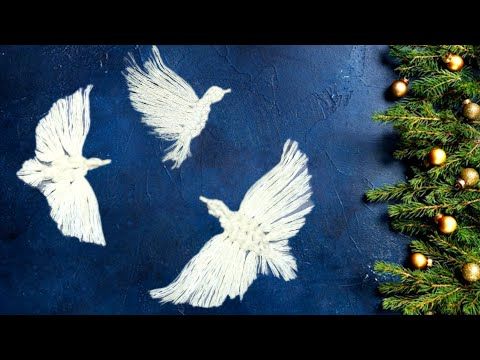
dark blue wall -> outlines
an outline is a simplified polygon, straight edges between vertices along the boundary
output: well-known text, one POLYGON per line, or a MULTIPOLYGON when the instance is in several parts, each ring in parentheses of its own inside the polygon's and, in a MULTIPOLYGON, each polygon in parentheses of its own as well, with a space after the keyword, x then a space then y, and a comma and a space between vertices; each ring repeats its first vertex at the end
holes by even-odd
POLYGON ((403 167, 390 156, 395 140, 390 128, 373 122, 370 115, 389 106, 383 93, 395 75, 386 60, 387 46, 159 46, 165 62, 189 82, 200 96, 211 84, 232 88, 232 92, 213 108, 205 130, 192 144, 192 156, 176 171, 160 161, 167 143, 151 135, 131 106, 123 76, 124 58, 130 50, 138 58, 146 59, 150 46, 0 46, 0 169, 0 313, 75 314, 381 314, 376 278, 371 268, 376 260, 403 260, 408 240, 389 231, 384 205, 364 204, 362 195, 370 187, 397 181, 403 177, 403 167), (230 207, 236 209, 248 188, 262 175, 278 162, 286 138, 296 139, 309 157, 315 207, 301 232, 290 241, 298 264, 298 279, 288 282, 269 276, 260 276, 248 290, 243 300, 228 300, 218 309, 195 309, 189 306, 161 305, 149 298, 147 290, 169 284, 209 238, 221 231, 218 221, 209 215, 198 195, 221 199, 230 207), (55 101, 90 83, 95 86, 91 94, 91 129, 84 148, 84 155, 112 159, 112 164, 91 172, 87 176, 98 198, 107 244, 104 248, 62 236, 49 216, 49 208, 42 194, 17 179, 15 172, 34 154, 36 125, 55 101))

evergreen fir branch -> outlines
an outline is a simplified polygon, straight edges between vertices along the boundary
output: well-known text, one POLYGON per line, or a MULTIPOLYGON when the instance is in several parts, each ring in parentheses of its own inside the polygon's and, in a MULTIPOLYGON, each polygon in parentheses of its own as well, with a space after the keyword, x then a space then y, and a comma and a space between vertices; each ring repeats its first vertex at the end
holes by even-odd
POLYGON ((457 256, 459 255, 459 251, 455 251, 456 247, 454 245, 452 250, 452 248, 448 247, 448 252, 444 252, 445 246, 439 246, 439 244, 434 242, 429 242, 417 240, 413 240, 410 245, 412 252, 419 252, 433 259, 434 265, 438 262, 443 263, 441 264, 451 266, 457 263, 457 256))
POLYGON ((419 96, 435 99, 439 98, 456 83, 461 81, 462 77, 460 73, 454 72, 449 71, 445 69, 441 69, 437 72, 432 74, 421 78, 414 82, 411 87, 412 92, 419 96))
MULTIPOLYGON (((449 260, 449 265, 454 264, 458 266, 466 262, 480 262, 480 252, 478 248, 472 251, 471 242, 462 243, 462 239, 468 238, 468 234, 465 234, 465 229, 461 232, 455 236, 447 237, 441 236, 437 234, 434 234, 429 237, 430 243, 438 248, 442 253, 442 257, 449 260), (452 260, 451 256, 455 257, 452 260)), ((412 246, 416 246, 416 250, 420 248, 417 246, 425 246, 420 244, 417 242, 412 242, 412 246)), ((436 253, 436 257, 440 258, 440 255, 436 253)), ((434 251, 433 249, 431 254, 433 255, 434 251)))
POLYGON ((400 264, 381 262, 375 263, 375 271, 385 279, 379 286, 380 293, 384 294, 383 307, 406 314, 425 314, 431 312, 441 314, 480 314, 480 282, 466 283, 459 272, 466 262, 480 263, 480 185, 458 191, 453 187, 463 167, 473 167, 480 171, 480 123, 470 123, 462 116, 462 100, 469 98, 476 103, 480 100, 480 46, 464 45, 402 45, 390 47, 390 54, 397 60, 399 76, 408 76, 411 81, 411 91, 407 97, 397 102, 385 112, 373 114, 374 120, 391 124, 399 135, 399 144, 393 155, 398 159, 405 159, 409 166, 409 176, 407 180, 394 185, 387 185, 366 191, 366 200, 391 202, 388 208, 392 229, 417 238, 411 242, 411 249, 433 258, 433 266, 425 270, 413 270, 400 264), (455 215, 459 227, 452 235, 441 234, 432 218, 439 213, 455 215), (463 57, 466 65, 461 71, 453 72, 446 69, 442 59, 448 53, 457 54, 463 57), (434 146, 440 146, 447 152, 447 160, 442 166, 430 166, 427 161, 429 153, 434 146))
POLYGON ((448 214, 461 211, 466 207, 480 202, 480 197, 468 200, 466 199, 456 197, 458 198, 443 198, 441 203, 433 203, 435 204, 420 202, 413 202, 389 205, 388 208, 388 213, 391 218, 412 219, 422 217, 430 217, 432 218, 440 212, 444 212, 448 214))
POLYGON ((391 218, 411 219, 421 217, 433 217, 441 211, 442 209, 448 206, 444 204, 434 205, 427 205, 420 202, 411 202, 413 203, 401 204, 396 204, 388 206, 388 213, 391 218))
POLYGON ((381 188, 373 189, 366 192, 366 197, 369 202, 383 202, 391 200, 396 200, 401 198, 409 190, 409 186, 405 183, 400 183, 396 185, 386 185, 381 188))
POLYGON ((436 184, 428 185, 416 184, 413 179, 406 183, 399 183, 395 185, 385 185, 381 188, 371 189, 366 193, 366 199, 370 202, 382 202, 394 200, 401 200, 406 203, 410 203, 422 197, 427 196, 427 194, 436 194, 437 192, 442 193, 456 191, 450 186, 442 184, 436 184))
POLYGON ((403 219, 391 219, 391 226, 393 230, 409 235, 413 236, 418 235, 426 235, 431 233, 434 229, 433 224, 428 224, 419 220, 411 219, 407 220, 403 219))

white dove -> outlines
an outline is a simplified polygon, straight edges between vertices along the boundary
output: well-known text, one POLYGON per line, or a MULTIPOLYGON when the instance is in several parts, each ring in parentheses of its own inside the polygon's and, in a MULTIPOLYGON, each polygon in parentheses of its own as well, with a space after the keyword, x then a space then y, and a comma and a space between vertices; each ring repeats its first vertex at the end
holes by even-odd
POLYGON ((217 86, 210 87, 200 100, 189 84, 165 65, 156 46, 152 46, 152 55, 144 64, 145 71, 138 65, 130 53, 130 66, 126 68, 124 75, 127 81, 131 103, 136 110, 143 114, 142 122, 151 127, 157 136, 168 141, 175 141, 172 145, 165 150, 166 154, 163 158, 164 162, 170 160, 174 161, 172 168, 179 168, 185 159, 191 155, 190 148, 190 142, 201 133, 205 126, 213 103, 221 101, 225 94, 230 93, 232 89, 223 89, 217 86))
POLYGON ((21 169, 17 172, 17 176, 27 184, 37 188, 45 195, 51 210, 50 214, 63 234, 67 236, 77 237, 80 241, 106 246, 101 223, 98 204, 95 194, 85 176, 88 171, 110 163, 112 161, 95 158, 86 159, 82 154, 83 145, 90 127, 89 94, 93 86, 89 85, 85 90, 79 89, 73 95, 60 99, 54 103, 46 116, 42 118, 36 128, 36 144, 35 157, 24 162, 21 169))
POLYGON ((166 287, 150 291, 151 298, 159 299, 161 303, 171 302, 175 304, 188 303, 193 306, 207 308, 220 306, 228 296, 232 299, 238 296, 242 299, 249 286, 256 278, 258 273, 267 274, 271 271, 274 276, 282 278, 286 281, 296 278, 296 259, 291 255, 288 239, 296 235, 305 222, 305 217, 312 209, 310 179, 307 166, 308 157, 298 149, 298 143, 287 139, 280 162, 271 170, 256 182, 247 192, 238 211, 231 211, 221 200, 211 200, 201 196, 200 200, 207 204, 209 214, 218 218, 224 231, 207 242, 196 256, 191 259, 176 279, 166 287))

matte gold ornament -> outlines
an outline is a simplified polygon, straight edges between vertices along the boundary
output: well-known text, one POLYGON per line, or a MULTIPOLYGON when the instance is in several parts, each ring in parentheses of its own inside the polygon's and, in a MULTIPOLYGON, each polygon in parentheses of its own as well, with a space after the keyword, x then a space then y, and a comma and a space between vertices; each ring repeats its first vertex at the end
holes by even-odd
POLYGON ((480 267, 478 264, 474 263, 467 263, 463 265, 462 270, 462 275, 465 280, 469 282, 475 282, 479 280, 480 280, 480 267))
POLYGON ((404 78, 402 79, 393 81, 390 87, 391 94, 396 98, 400 98, 405 96, 408 92, 408 79, 404 78))
POLYGON ((429 163, 432 165, 436 165, 436 166, 444 164, 446 162, 447 156, 444 150, 440 148, 436 147, 434 147, 430 152, 428 156, 429 158, 429 163))
POLYGON ((463 68, 464 64, 464 61, 462 57, 458 55, 452 54, 448 54, 443 57, 443 61, 448 69, 451 71, 459 71, 463 68))
POLYGON ((435 221, 437 222, 439 231, 443 233, 444 234, 450 234, 454 232, 457 228, 457 222, 454 217, 447 215, 438 214, 437 216, 436 214, 435 221))
POLYGON ((462 110, 463 114, 468 120, 473 121, 480 121, 480 105, 477 104, 473 102, 469 99, 467 99, 463 101, 463 106, 462 110))
POLYGON ((472 187, 476 185, 479 181, 479 174, 475 169, 471 168, 464 168, 460 173, 459 179, 457 179, 456 184, 457 185, 455 185, 457 189, 463 189, 472 187))
POLYGON ((422 253, 416 252, 412 253, 410 257, 410 261, 412 265, 415 269, 425 269, 426 267, 430 267, 434 264, 433 263, 432 259, 428 258, 424 255, 422 253))

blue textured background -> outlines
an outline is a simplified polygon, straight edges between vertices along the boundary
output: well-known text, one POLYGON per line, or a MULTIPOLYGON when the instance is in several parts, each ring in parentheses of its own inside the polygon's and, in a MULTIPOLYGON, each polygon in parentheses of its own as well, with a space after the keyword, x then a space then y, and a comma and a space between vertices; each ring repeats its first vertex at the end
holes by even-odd
POLYGON ((192 156, 176 171, 161 162, 163 150, 168 144, 152 136, 130 104, 126 84, 121 72, 128 51, 144 61, 150 50, 148 46, 0 46, 0 165, 2 172, 0 179, 0 313, 34 314, 381 314, 376 278, 371 268, 376 260, 403 260, 407 241, 389 230, 384 205, 364 204, 363 194, 369 187, 397 181, 403 177, 403 167, 390 156, 395 140, 391 128, 373 122, 370 115, 387 107, 383 92, 395 75, 386 60, 387 46, 159 46, 165 62, 189 82, 200 96, 212 85, 232 88, 232 93, 213 106, 205 131, 192 142, 192 156), (209 238, 221 231, 220 226, 198 199, 198 195, 221 199, 231 208, 236 209, 248 188, 278 162, 286 138, 296 139, 309 157, 315 207, 301 232, 290 241, 298 264, 298 279, 288 282, 269 276, 260 276, 248 290, 242 302, 228 299, 221 308, 198 309, 187 306, 161 305, 149 298, 147 290, 169 284, 209 238), (49 216, 49 209, 44 195, 17 179, 15 172, 34 154, 36 125, 55 101, 90 83, 95 86, 91 94, 91 127, 84 149, 84 155, 112 159, 112 164, 88 173, 87 177, 97 195, 107 244, 104 248, 62 236, 49 216))

